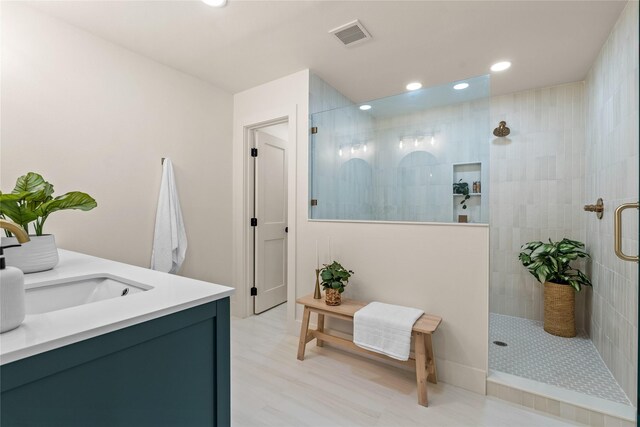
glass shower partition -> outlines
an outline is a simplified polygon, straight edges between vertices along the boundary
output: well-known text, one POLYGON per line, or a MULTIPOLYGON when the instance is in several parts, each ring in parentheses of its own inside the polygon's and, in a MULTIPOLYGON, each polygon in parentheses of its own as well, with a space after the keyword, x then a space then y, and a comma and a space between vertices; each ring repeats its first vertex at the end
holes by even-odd
POLYGON ((454 89, 456 82, 311 114, 310 181, 310 219, 323 220, 429 222, 448 223, 455 222, 488 223, 489 163, 489 151, 491 138, 489 100, 490 88, 488 75, 463 80, 469 86, 462 90, 454 89))

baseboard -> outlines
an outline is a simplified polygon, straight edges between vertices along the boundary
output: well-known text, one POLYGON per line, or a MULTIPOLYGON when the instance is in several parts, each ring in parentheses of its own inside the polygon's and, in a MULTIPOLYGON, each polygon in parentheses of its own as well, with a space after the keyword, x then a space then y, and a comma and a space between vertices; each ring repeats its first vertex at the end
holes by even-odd
POLYGON ((438 372, 438 380, 479 394, 486 394, 486 384, 487 372, 483 370, 436 357, 436 361, 438 372))

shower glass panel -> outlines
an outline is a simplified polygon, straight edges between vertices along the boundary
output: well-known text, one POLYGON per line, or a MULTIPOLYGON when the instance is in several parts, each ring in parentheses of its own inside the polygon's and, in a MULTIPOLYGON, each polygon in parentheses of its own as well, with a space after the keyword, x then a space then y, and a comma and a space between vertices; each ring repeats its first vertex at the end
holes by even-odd
POLYGON ((310 177, 310 218, 321 220, 451 222, 488 223, 489 165, 489 151, 491 138, 489 100, 490 90, 489 75, 464 80, 469 86, 462 90, 454 89, 455 82, 311 114, 310 177), (455 191, 462 194, 454 194, 453 182, 464 184, 455 191))

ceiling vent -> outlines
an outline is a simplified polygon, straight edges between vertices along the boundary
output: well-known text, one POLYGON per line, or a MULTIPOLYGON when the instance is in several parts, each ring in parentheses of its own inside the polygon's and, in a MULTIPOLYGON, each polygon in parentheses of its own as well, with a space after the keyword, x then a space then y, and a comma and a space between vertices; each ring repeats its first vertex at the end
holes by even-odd
POLYGON ((358 19, 329 31, 329 33, 334 35, 346 46, 352 46, 366 41, 371 39, 371 35, 369 33, 360 22, 358 19))

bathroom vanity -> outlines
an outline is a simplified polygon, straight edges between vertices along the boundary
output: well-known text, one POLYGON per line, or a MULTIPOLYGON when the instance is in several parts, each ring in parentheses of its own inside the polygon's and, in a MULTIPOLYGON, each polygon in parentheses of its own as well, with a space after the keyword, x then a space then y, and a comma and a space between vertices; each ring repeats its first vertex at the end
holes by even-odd
POLYGON ((25 276, 27 316, 22 326, 0 335, 0 426, 230 426, 230 324, 229 297, 234 292, 232 288, 166 274, 68 251, 60 250, 60 264, 53 270, 25 276))

